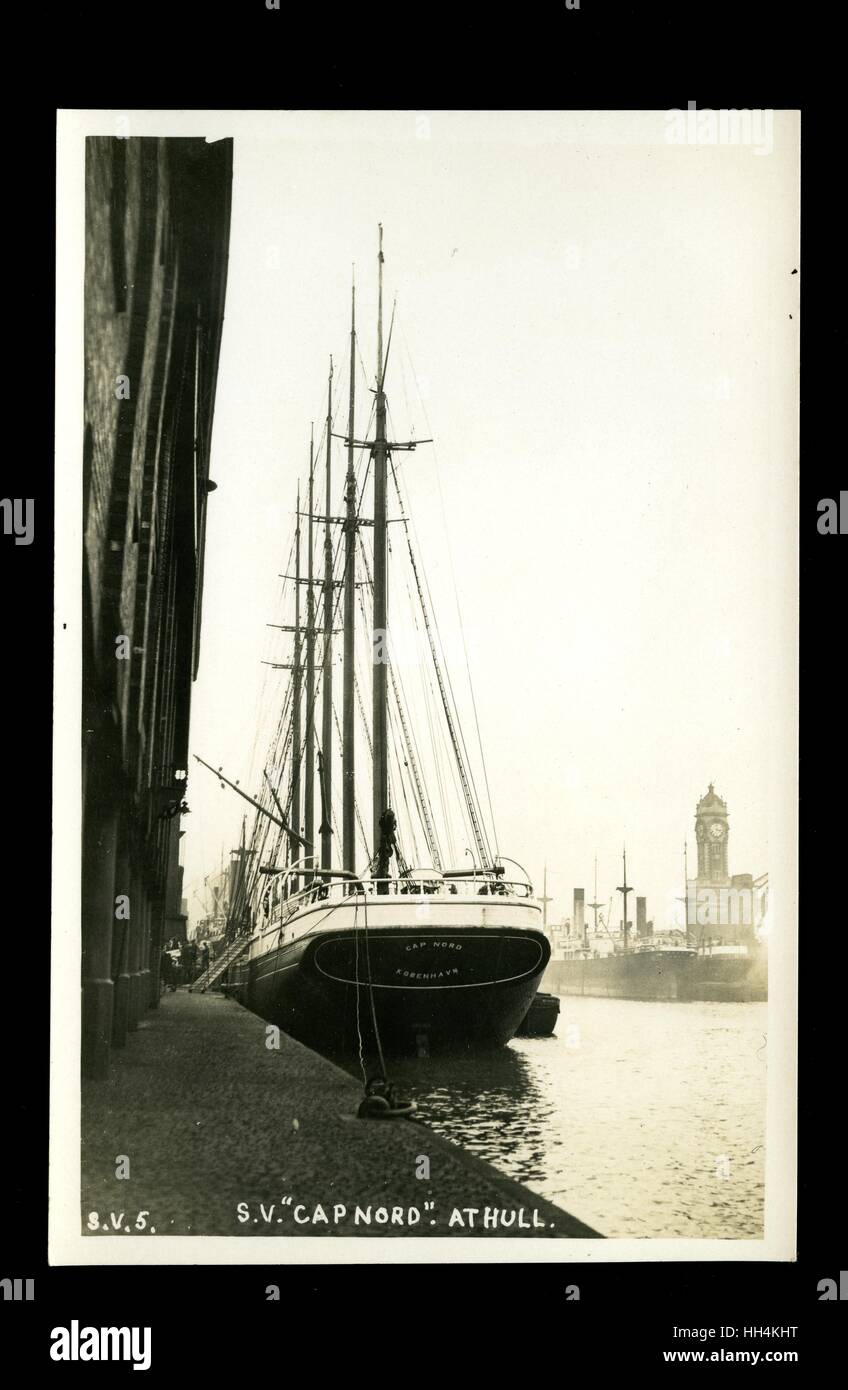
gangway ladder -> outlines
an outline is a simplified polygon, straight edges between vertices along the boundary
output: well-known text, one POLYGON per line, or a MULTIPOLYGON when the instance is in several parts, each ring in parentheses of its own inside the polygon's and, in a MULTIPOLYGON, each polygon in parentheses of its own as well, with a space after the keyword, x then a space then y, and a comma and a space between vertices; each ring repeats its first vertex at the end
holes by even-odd
POLYGON ((224 973, 247 949, 248 943, 247 938, 240 938, 229 944, 222 955, 216 958, 209 966, 190 986, 191 991, 204 992, 219 979, 224 973))

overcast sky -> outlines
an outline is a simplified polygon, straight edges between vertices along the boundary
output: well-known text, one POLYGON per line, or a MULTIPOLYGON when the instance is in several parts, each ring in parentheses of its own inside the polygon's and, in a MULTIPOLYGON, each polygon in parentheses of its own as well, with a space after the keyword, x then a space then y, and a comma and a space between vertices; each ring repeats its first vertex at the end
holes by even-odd
MULTIPOLYGON (((288 552, 297 478, 305 478, 310 420, 324 419, 328 354, 346 364, 351 266, 356 266, 361 354, 371 370, 374 356, 377 223, 384 223, 386 301, 398 300, 398 327, 387 387, 395 431, 436 438, 403 461, 404 478, 439 618, 449 638, 456 611, 450 555, 461 603, 501 851, 526 864, 540 889, 547 862, 552 920, 570 910, 573 885, 591 890, 594 856, 604 902, 621 880, 621 847, 627 842, 629 876, 660 924, 681 884, 684 836, 694 861, 693 812, 711 780, 730 805, 730 871, 765 872, 791 751, 781 733, 793 709, 795 439, 793 429, 797 312, 797 133, 795 116, 776 114, 771 154, 748 147, 669 145, 664 113, 433 114, 198 113, 167 132, 235 136, 229 275, 214 428, 200 672, 193 697, 191 748, 249 786, 262 776, 261 738, 283 687, 261 660, 281 649, 265 624, 280 620, 280 580, 288 552), (423 385, 426 413, 411 388, 410 360, 423 385)), ((243 804, 192 763, 182 845, 191 918, 201 914, 197 885, 238 838, 243 804)))

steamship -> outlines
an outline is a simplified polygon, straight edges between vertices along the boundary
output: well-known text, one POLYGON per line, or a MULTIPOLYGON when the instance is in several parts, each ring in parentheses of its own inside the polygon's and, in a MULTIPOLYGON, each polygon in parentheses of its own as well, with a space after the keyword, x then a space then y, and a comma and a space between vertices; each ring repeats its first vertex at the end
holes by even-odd
MULTIPOLYGON (((575 896, 575 935, 565 943, 561 958, 551 960, 546 976, 547 985, 563 994, 647 1000, 738 1002, 764 1001, 767 997, 767 944, 764 936, 759 938, 752 922, 740 924, 733 940, 726 930, 714 937, 708 924, 690 922, 690 887, 687 873, 685 929, 674 928, 658 932, 646 921, 645 898, 637 898, 636 940, 630 939, 625 902, 632 889, 627 883, 626 857, 624 853, 624 885, 617 890, 624 895, 625 909, 620 932, 612 932, 597 903, 597 864, 595 874, 594 925, 589 932, 583 917, 582 889, 575 896)), ((727 809, 711 788, 698 807, 699 818, 709 801, 709 816, 699 822, 699 871, 706 872, 711 859, 717 873, 726 873, 727 809)), ((746 885, 749 876, 739 876, 746 885)))
POLYGON ((697 946, 688 943, 685 935, 677 930, 653 936, 628 947, 618 946, 607 953, 599 951, 597 941, 566 949, 565 957, 550 961, 545 983, 562 994, 643 1000, 741 1002, 767 1000, 767 954, 764 944, 743 942, 719 943, 697 946))

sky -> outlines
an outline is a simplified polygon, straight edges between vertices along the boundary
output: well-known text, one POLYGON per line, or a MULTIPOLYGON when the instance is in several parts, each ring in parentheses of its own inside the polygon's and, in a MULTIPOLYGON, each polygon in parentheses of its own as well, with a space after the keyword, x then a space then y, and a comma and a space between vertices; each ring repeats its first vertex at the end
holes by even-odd
MULTIPOLYGON (((285 679, 261 662, 281 657, 280 578, 289 553, 297 481, 307 474, 310 421, 322 428, 329 355, 345 393, 351 274, 355 265, 360 353, 374 374, 377 224, 384 228, 386 314, 397 299, 397 320, 386 388, 396 437, 434 438, 400 462, 437 614, 451 652, 457 647, 459 600, 501 852, 526 865, 539 892, 547 865, 550 921, 569 913, 574 885, 591 897, 596 856, 599 900, 613 896, 627 844, 629 880, 648 898, 648 915, 664 925, 682 888, 684 838, 694 862, 694 806, 711 781, 729 804, 731 872, 764 872, 784 830, 794 731, 797 276, 797 121, 792 114, 775 113, 773 147, 668 143, 665 113, 241 113, 184 114, 167 132, 235 137, 228 287, 214 422, 199 676, 193 694, 190 749, 258 791, 267 726, 275 718, 285 679)), ((202 915, 202 880, 238 840, 244 804, 192 762, 182 849, 190 917, 202 915)), ((341 509, 342 453, 334 463, 341 509)))

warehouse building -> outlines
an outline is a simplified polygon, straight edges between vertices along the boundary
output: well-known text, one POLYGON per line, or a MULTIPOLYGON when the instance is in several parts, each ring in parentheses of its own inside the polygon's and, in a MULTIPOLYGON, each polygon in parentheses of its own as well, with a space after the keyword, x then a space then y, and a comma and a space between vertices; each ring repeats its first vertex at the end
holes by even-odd
POLYGON ((83 447, 83 838, 82 905, 83 1072, 104 1077, 113 1047, 119 1047, 159 996, 158 964, 167 921, 180 917, 179 838, 186 801, 190 694, 198 666, 206 515, 214 485, 209 476, 210 448, 227 275, 232 169, 231 140, 96 137, 86 141, 85 428, 83 447))

